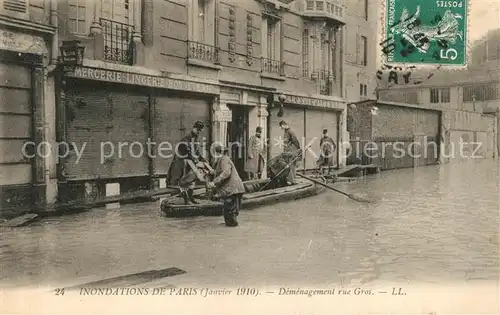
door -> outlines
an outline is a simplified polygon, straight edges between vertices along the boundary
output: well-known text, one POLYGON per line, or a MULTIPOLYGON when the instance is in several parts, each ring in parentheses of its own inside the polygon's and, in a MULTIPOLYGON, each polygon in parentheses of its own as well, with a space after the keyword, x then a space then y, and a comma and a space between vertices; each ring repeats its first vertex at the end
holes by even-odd
POLYGON ((228 123, 228 142, 227 144, 230 149, 231 157, 241 178, 247 178, 244 169, 248 153, 247 150, 248 138, 248 129, 249 111, 248 107, 235 105, 236 106, 231 106, 232 112, 232 121, 228 123))
MULTIPOLYGON (((285 107, 283 117, 278 117, 277 115, 279 108, 271 108, 269 119, 270 121, 269 143, 270 149, 270 154, 269 159, 275 157, 283 152, 283 132, 278 123, 283 120, 288 123, 291 129, 295 134, 302 149, 304 149, 305 141, 305 117, 304 108, 296 107, 285 107)), ((303 160, 296 168, 301 170, 304 166, 303 160)))
POLYGON ((0 186, 30 184, 32 183, 32 166, 30 158, 26 155, 36 154, 36 149, 29 145, 26 149, 28 154, 23 155, 23 145, 27 142, 32 140, 32 105, 31 101, 32 89, 32 81, 31 68, 20 65, 0 63, 0 186))
MULTIPOLYGON (((338 151, 338 113, 334 111, 330 111, 314 109, 306 109, 305 114, 305 145, 312 144, 311 148, 305 155, 305 165, 306 169, 313 169, 317 168, 316 162, 321 153, 320 145, 323 129, 327 129, 329 136, 334 140, 338 151)), ((337 165, 338 156, 337 151, 333 153, 333 165, 337 165)))

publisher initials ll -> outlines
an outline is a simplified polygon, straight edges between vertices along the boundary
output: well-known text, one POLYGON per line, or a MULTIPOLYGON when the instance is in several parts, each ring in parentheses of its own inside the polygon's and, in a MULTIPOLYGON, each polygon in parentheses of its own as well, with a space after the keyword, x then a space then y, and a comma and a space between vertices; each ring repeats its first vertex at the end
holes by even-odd
POLYGON ((393 287, 392 290, 392 295, 405 295, 407 294, 403 292, 401 287, 397 288, 393 287))

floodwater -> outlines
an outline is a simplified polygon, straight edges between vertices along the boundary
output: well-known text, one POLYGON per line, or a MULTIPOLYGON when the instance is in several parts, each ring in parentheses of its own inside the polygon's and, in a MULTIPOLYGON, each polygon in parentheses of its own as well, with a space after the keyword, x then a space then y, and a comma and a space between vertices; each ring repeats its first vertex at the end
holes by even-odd
POLYGON ((127 205, 114 210, 97 209, 84 213, 42 220, 31 225, 4 231, 1 237, 0 256, 0 287, 43 285, 73 285, 155 269, 175 267, 185 270, 186 274, 165 278, 164 283, 185 283, 211 285, 298 285, 330 283, 369 283, 375 281, 388 281, 401 283, 462 284, 478 281, 497 281, 499 269, 499 223, 500 168, 498 160, 484 160, 384 172, 358 182, 336 184, 338 188, 354 193, 368 192, 379 201, 375 204, 360 204, 334 192, 325 192, 318 196, 289 203, 264 207, 249 211, 242 211, 239 218, 240 227, 226 228, 221 217, 204 217, 185 219, 164 218, 158 210, 158 203, 127 205))

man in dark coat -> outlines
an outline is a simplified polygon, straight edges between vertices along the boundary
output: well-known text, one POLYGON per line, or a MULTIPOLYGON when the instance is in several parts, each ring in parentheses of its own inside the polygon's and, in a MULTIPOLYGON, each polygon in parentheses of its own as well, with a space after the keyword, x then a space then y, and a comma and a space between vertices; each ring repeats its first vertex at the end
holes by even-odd
POLYGON ((174 157, 169 169, 167 180, 169 186, 179 186, 185 203, 186 204, 192 203, 197 204, 198 202, 194 199, 193 192, 194 185, 197 177, 193 170, 187 165, 186 160, 191 160, 196 166, 199 161, 205 162, 205 159, 200 155, 198 137, 200 133, 204 128, 204 123, 198 120, 194 125, 190 133, 181 139, 181 141, 176 145, 174 157))
MULTIPOLYGON (((279 126, 284 130, 284 137, 283 142, 284 146, 283 153, 287 158, 289 163, 300 155, 301 157, 302 154, 299 141, 296 136, 294 132, 293 132, 285 121, 280 121, 279 126)), ((293 185, 296 183, 295 178, 296 180, 296 168, 298 163, 298 159, 296 161, 290 164, 287 182, 288 185, 293 185)))
POLYGON ((214 180, 206 184, 208 189, 212 190, 215 199, 221 199, 224 204, 224 218, 226 226, 234 227, 238 225, 237 217, 239 213, 239 210, 243 193, 245 193, 245 187, 238 173, 234 164, 228 155, 228 149, 220 145, 215 145, 215 154, 216 158, 214 168, 214 180))
POLYGON ((318 160, 318 165, 320 168, 324 166, 328 166, 329 167, 333 166, 333 159, 334 153, 336 150, 336 145, 334 141, 331 137, 328 136, 328 131, 329 130, 325 129, 323 131, 323 135, 320 141, 320 156, 318 160))

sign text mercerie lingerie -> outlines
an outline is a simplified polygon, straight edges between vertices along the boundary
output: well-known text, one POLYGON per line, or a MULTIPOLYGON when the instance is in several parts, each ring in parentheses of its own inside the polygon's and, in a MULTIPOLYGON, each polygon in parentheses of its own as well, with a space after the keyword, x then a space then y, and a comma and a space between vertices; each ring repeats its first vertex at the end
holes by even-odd
POLYGON ((211 94, 218 94, 217 87, 213 85, 195 82, 191 82, 182 80, 178 80, 162 77, 139 74, 101 69, 78 67, 72 74, 72 76, 79 78, 98 80, 102 81, 136 85, 179 90, 183 90, 211 94))

